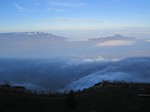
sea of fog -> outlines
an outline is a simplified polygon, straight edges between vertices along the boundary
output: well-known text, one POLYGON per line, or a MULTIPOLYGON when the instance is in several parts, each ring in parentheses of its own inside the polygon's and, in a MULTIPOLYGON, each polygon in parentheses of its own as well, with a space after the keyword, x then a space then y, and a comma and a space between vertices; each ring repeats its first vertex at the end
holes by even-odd
POLYGON ((12 85, 24 86, 28 89, 42 91, 62 91, 71 89, 75 90, 87 88, 103 80, 115 81, 138 82, 150 82, 150 50, 149 52, 150 44, 150 39, 137 39, 133 37, 128 37, 120 35, 108 36, 109 37, 94 38, 84 41, 70 41, 65 38, 58 36, 46 33, 38 32, 23 32, 21 33, 1 33, 0 36, 0 84, 9 83, 12 85))
POLYGON ((0 84, 2 84, 8 81, 11 85, 15 85, 24 86, 28 89, 34 90, 53 91, 61 91, 73 89, 74 90, 82 89, 87 88, 103 80, 116 81, 137 82, 149 82, 150 84, 150 57, 133 57, 127 58, 120 60, 113 60, 103 59, 99 57, 98 59, 94 59, 74 58, 67 58, 35 59, 30 59, 0 58, 0 84))

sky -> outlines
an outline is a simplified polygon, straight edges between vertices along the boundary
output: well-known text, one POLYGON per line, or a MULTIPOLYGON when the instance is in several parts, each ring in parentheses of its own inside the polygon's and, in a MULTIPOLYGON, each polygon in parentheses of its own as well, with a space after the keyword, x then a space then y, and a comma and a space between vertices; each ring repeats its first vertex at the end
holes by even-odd
POLYGON ((13 32, 36 31, 44 31, 49 32, 60 35, 78 39, 81 38, 85 39, 86 38, 103 36, 115 34, 117 33, 126 35, 135 36, 141 38, 150 38, 150 9, 149 4, 150 6, 150 0, 1 0, 0 7, 0 32, 13 32))

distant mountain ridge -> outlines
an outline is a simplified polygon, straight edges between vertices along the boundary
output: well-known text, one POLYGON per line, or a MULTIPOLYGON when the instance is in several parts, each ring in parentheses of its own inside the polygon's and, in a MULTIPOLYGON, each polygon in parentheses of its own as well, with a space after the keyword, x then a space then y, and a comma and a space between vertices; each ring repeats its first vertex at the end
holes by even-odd
POLYGON ((117 34, 113 36, 102 37, 96 38, 91 38, 88 40, 93 41, 102 41, 115 40, 134 40, 136 38, 132 37, 128 37, 117 34))
POLYGON ((16 38, 18 39, 23 38, 34 38, 39 39, 46 38, 52 40, 66 40, 67 38, 61 36, 57 36, 50 33, 40 32, 14 32, 12 33, 0 33, 0 38, 6 39, 11 38, 11 39, 16 38))

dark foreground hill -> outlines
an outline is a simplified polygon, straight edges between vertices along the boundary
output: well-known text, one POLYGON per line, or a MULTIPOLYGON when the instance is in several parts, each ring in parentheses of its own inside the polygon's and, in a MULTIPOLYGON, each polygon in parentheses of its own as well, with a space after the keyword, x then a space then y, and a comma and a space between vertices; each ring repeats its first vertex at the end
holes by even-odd
POLYGON ((3 112, 150 112, 150 84, 132 83, 121 83, 117 82, 117 83, 102 82, 90 88, 86 89, 82 91, 75 92, 71 91, 70 93, 66 94, 50 94, 44 95, 43 93, 41 94, 30 93, 25 90, 20 90, 22 91, 16 89, 12 91, 6 89, 0 88, 0 111, 3 112))

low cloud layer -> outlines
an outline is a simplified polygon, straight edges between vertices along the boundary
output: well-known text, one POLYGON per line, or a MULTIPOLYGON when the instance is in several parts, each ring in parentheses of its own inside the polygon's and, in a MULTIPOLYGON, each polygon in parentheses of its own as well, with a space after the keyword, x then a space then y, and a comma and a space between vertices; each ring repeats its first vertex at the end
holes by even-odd
POLYGON ((150 58, 129 58, 127 59, 115 62, 111 62, 108 66, 107 65, 104 69, 96 71, 95 72, 76 81, 71 83, 67 88, 71 89, 75 89, 75 90, 87 88, 94 85, 95 84, 102 81, 102 80, 117 81, 134 82, 150 82, 150 74, 149 76, 150 70, 149 71, 150 67, 149 61, 150 63, 150 58))
POLYGON ((128 45, 132 45, 136 42, 135 41, 121 40, 110 40, 112 41, 101 42, 103 43, 99 43, 95 46, 119 46, 128 45))
POLYGON ((139 58, 135 58, 131 57, 133 58, 129 58, 122 60, 118 61, 104 60, 86 61, 83 59, 42 59, 28 59, 24 60, 18 59, 0 59, 0 83, 5 83, 3 82, 8 81, 13 85, 20 85, 24 86, 29 89, 36 90, 52 91, 67 90, 73 89, 75 90, 87 88, 103 80, 108 80, 112 81, 119 80, 117 81, 138 82, 150 82, 150 58, 144 57, 139 58))

